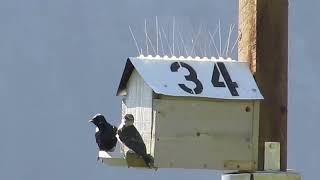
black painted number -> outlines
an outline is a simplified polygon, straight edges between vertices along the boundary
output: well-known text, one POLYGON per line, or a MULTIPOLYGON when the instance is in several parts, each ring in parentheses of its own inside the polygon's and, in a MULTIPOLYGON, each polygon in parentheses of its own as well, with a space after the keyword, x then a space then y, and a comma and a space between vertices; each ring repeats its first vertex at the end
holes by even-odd
POLYGON ((219 82, 220 73, 218 69, 219 68, 223 77, 232 96, 239 96, 238 92, 237 92, 236 88, 238 88, 238 84, 235 82, 233 82, 226 68, 224 63, 222 62, 216 62, 218 63, 214 65, 213 76, 212 74, 212 79, 211 81, 214 87, 225 87, 225 83, 223 82, 219 82), (218 64, 218 68, 217 66, 218 64))
POLYGON ((214 68, 211 81, 214 87, 225 87, 225 83, 224 82, 220 82, 219 80, 220 76, 220 73, 216 64, 215 63, 214 68))
MULTIPOLYGON (((238 84, 235 82, 233 82, 228 72, 224 63, 222 62, 218 62, 216 63, 215 63, 211 80, 213 86, 216 87, 221 87, 225 88, 227 86, 232 96, 239 96, 239 94, 236 88, 238 88, 238 84), (220 75, 220 71, 225 82, 221 81, 219 81, 220 75)), ((171 64, 170 68, 172 72, 177 72, 179 68, 184 67, 182 68, 186 68, 189 72, 189 75, 186 75, 185 78, 188 81, 194 82, 193 83, 197 86, 193 89, 192 89, 188 87, 184 84, 178 84, 180 88, 187 92, 191 94, 198 94, 202 93, 203 89, 203 85, 197 77, 197 73, 196 72, 191 66, 186 63, 182 62, 175 62, 171 64)))
POLYGON ((172 72, 177 72, 179 68, 184 67, 182 68, 186 68, 189 72, 189 75, 186 75, 185 78, 187 81, 191 81, 191 82, 195 83, 196 87, 193 89, 192 89, 188 87, 184 84, 178 84, 180 88, 187 92, 191 94, 200 94, 203 90, 203 86, 201 82, 197 78, 197 74, 195 70, 189 65, 183 62, 180 62, 180 64, 177 62, 173 62, 175 63, 172 63, 170 68, 172 72))

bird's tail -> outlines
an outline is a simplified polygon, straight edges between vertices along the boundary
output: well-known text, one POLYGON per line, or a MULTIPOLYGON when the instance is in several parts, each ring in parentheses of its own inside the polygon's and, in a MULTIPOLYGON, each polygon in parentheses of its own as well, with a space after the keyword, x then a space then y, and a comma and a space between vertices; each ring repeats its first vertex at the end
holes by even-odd
POLYGON ((154 166, 154 158, 149 154, 147 154, 142 157, 144 161, 149 168, 153 168, 154 166))

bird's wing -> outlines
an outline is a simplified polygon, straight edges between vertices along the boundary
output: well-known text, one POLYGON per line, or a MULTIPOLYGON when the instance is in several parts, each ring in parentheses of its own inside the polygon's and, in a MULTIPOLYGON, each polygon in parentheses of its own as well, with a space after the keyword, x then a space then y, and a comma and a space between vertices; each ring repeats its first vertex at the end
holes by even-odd
POLYGON ((103 148, 103 146, 101 138, 101 132, 99 131, 95 133, 95 136, 96 142, 99 148, 99 150, 102 150, 103 148))
POLYGON ((118 131, 119 139, 120 139, 122 143, 135 152, 140 155, 145 155, 146 153, 146 147, 140 134, 137 129, 133 126, 128 126, 130 127, 124 127, 120 130, 118 131))
POLYGON ((112 151, 112 150, 116 145, 117 141, 116 134, 116 130, 113 128, 102 128, 104 129, 100 129, 99 132, 96 133, 96 141, 98 145, 100 150, 108 151, 112 151))

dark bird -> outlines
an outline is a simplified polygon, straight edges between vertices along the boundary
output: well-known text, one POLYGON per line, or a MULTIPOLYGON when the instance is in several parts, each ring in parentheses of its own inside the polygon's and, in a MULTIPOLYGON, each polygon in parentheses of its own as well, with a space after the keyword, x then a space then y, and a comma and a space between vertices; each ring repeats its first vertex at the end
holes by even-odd
POLYGON ((148 167, 151 168, 153 165, 153 157, 149 154, 147 154, 145 144, 140 134, 134 125, 134 118, 132 114, 126 114, 124 118, 124 121, 120 126, 118 130, 118 136, 120 141, 126 146, 137 154, 141 156, 148 167))
POLYGON ((98 146, 100 151, 103 151, 110 152, 114 151, 116 146, 117 140, 116 136, 117 132, 117 128, 108 123, 103 115, 99 114, 97 114, 88 122, 91 122, 97 127, 96 130, 95 136, 96 142, 98 146))

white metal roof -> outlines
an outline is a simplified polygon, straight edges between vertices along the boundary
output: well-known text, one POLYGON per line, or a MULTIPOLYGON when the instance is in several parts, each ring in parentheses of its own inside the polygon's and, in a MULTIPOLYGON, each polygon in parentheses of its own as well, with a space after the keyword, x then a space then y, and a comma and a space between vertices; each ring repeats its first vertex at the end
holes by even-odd
POLYGON ((128 58, 118 90, 117 95, 125 95, 127 83, 133 70, 135 69, 145 81, 147 85, 151 87, 155 93, 172 96, 181 96, 202 97, 224 99, 263 99, 263 98, 251 73, 247 64, 248 63, 223 59, 191 58, 185 59, 187 58, 149 57, 138 57, 134 58, 128 58))

